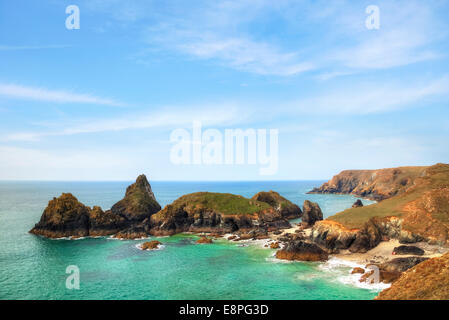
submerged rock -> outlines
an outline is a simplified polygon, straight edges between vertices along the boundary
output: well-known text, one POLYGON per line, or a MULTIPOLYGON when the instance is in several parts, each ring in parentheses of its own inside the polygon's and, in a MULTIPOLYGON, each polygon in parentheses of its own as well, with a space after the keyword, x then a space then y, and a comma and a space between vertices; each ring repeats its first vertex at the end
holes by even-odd
POLYGON ((196 241, 196 243, 201 244, 209 244, 213 243, 213 240, 212 239, 205 236, 202 236, 201 238, 196 241))
POLYGON ((276 258, 281 259, 287 260, 310 261, 325 261, 329 258, 327 252, 322 249, 317 245, 313 243, 306 242, 302 240, 295 240, 287 243, 285 248, 276 252, 276 258))

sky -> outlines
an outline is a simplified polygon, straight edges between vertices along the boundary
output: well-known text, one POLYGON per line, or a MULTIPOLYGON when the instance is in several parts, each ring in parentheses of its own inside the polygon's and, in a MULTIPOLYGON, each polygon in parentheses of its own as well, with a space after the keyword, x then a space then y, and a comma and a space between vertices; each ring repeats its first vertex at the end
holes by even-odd
POLYGON ((0 0, 0 180, 132 180, 142 172, 152 180, 307 180, 329 179, 343 169, 368 169, 449 162, 449 1, 437 0, 422 1, 266 0, 198 0, 194 1, 106 0, 0 0), (227 129, 278 129, 277 170, 269 175, 261 175, 261 163, 225 164, 174 163, 170 156, 175 144, 170 138, 174 131, 182 129, 193 134, 194 121, 201 123, 203 130, 211 129, 223 134, 227 129), (79 9, 79 29, 68 29, 66 7, 75 4, 79 9), (366 21, 372 14, 366 10, 371 4, 379 8, 379 28, 367 28, 366 21))

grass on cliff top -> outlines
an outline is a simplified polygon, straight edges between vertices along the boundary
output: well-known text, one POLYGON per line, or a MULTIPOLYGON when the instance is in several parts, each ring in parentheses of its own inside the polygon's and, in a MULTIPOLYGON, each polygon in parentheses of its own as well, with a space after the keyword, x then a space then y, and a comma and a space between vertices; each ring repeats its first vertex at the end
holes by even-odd
POLYGON ((262 210, 271 208, 269 204, 262 202, 245 198, 243 196, 226 193, 199 192, 186 195, 183 196, 171 204, 175 207, 179 207, 189 205, 199 205, 221 213, 225 215, 252 214, 259 212, 262 210))
MULTIPOLYGON (((374 217, 381 217, 396 216, 400 217, 402 214, 402 208, 408 203, 415 200, 421 196, 426 192, 431 190, 449 186, 449 165, 445 164, 438 164, 428 168, 426 176, 417 179, 416 185, 404 193, 382 201, 378 203, 358 208, 351 208, 336 214, 327 219, 341 223, 348 228, 355 229, 360 228, 370 219, 374 217)), ((449 203, 444 203, 441 208, 444 210, 449 210, 449 203)))

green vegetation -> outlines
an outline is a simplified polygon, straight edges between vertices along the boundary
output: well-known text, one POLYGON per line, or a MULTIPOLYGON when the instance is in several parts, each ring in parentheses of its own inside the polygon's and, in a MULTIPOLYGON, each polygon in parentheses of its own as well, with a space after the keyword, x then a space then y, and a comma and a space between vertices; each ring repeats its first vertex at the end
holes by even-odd
POLYGON ((189 206, 206 208, 225 215, 254 214, 263 210, 271 208, 269 204, 254 200, 248 199, 242 196, 225 193, 198 192, 182 196, 170 205, 175 209, 189 206))

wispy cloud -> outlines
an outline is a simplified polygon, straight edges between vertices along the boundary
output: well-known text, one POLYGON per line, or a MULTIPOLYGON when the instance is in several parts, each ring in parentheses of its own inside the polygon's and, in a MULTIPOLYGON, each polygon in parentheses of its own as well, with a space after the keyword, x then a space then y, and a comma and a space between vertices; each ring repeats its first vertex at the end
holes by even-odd
POLYGON ((418 83, 403 85, 396 83, 365 83, 342 88, 326 92, 321 92, 319 96, 301 99, 290 106, 290 111, 314 114, 366 114, 388 112, 409 107, 416 107, 416 104, 431 98, 441 96, 449 97, 449 77, 445 77, 426 83, 418 83))
POLYGON ((154 128, 160 128, 175 129, 181 127, 190 127, 193 121, 199 121, 205 126, 213 126, 232 125, 245 121, 250 111, 245 112, 242 108, 232 103, 224 103, 222 104, 213 104, 206 106, 165 107, 163 111, 154 112, 129 115, 106 119, 95 119, 84 121, 81 123, 63 123, 61 129, 49 131, 42 130, 38 131, 10 133, 0 138, 0 141, 38 141, 44 137, 59 136, 67 136, 81 134, 93 134, 103 132, 114 132, 154 128))
POLYGON ((74 93, 69 91, 55 90, 51 90, 42 88, 30 87, 13 84, 8 84, 0 83, 0 96, 17 99, 63 103, 75 103, 94 104, 112 106, 124 106, 124 104, 120 102, 111 99, 103 98, 87 94, 74 93))

